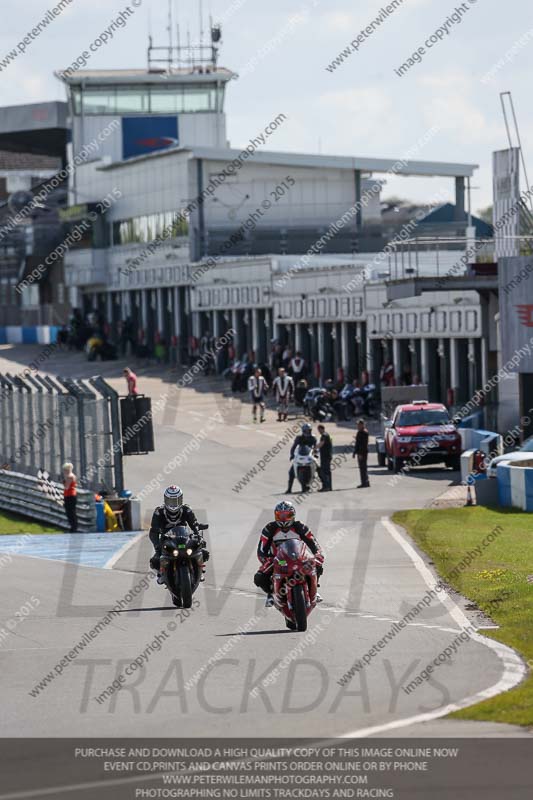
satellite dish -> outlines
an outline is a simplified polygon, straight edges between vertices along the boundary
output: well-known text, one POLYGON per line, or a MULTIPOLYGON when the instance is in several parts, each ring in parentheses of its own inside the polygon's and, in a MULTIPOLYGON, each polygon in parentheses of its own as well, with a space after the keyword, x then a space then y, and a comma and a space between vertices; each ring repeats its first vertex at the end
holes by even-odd
POLYGON ((19 213, 20 212, 33 201, 33 195, 30 191, 20 190, 11 194, 8 200, 8 205, 10 210, 15 213, 19 213))

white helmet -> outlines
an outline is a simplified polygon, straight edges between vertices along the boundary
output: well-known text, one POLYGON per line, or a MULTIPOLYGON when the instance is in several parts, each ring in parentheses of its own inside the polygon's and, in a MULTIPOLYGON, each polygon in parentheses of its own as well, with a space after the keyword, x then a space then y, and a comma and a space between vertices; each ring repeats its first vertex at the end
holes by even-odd
POLYGON ((165 515, 170 522, 177 522, 180 515, 180 509, 183 503, 183 492, 178 486, 172 485, 167 488, 164 493, 164 499, 165 515))

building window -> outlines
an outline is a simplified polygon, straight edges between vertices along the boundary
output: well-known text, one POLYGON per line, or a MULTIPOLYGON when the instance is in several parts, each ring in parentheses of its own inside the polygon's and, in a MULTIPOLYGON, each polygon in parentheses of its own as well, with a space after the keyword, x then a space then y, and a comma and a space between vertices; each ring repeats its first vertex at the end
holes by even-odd
POLYGON ((150 95, 150 109, 152 114, 174 114, 183 111, 183 92, 180 90, 158 89, 152 88, 150 95))
POLYGON ((98 89, 94 90, 84 90, 82 95, 83 103, 83 112, 87 115, 103 115, 116 113, 116 99, 114 89, 98 89))
POLYGON ((144 114, 164 114, 206 112, 222 110, 224 97, 224 88, 211 83, 200 86, 179 85, 175 86, 154 86, 146 85, 109 87, 105 86, 85 88, 72 87, 71 94, 73 111, 76 116, 82 114, 89 115, 144 114))
POLYGON ((210 103, 211 98, 209 89, 188 89, 184 95, 184 112, 190 112, 207 111, 211 110, 210 103))
POLYGON ((188 222, 180 217, 178 212, 161 212, 161 213, 142 216, 114 222, 112 224, 112 242, 114 246, 138 243, 149 243, 161 236, 165 238, 175 238, 187 236, 189 231, 188 222))
POLYGON ((116 105, 115 110, 117 114, 124 114, 145 113, 149 113, 149 96, 147 90, 142 88, 132 89, 116 89, 116 105))

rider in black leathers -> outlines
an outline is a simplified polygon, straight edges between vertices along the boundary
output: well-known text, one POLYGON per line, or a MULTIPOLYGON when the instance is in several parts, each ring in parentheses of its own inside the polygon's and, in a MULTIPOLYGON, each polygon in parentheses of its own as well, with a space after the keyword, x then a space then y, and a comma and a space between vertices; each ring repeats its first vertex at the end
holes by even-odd
MULTIPOLYGON (((150 561, 150 568, 159 571, 163 535, 177 525, 186 525, 201 538, 200 532, 207 529, 208 525, 200 524, 190 506, 183 504, 183 493, 179 487, 173 486, 167 488, 164 494, 164 504, 157 507, 154 511, 149 532, 149 537, 155 551, 150 561)), ((203 549, 204 563, 209 559, 209 552, 203 549)))

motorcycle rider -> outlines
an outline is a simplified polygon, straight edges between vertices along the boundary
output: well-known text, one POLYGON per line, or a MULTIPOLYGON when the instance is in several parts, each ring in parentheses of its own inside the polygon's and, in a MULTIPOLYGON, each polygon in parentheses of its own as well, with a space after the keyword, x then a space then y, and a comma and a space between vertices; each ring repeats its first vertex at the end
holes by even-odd
POLYGON ((278 406, 278 422, 287 421, 289 401, 294 396, 294 383, 292 378, 286 374, 285 368, 281 367, 278 371, 278 376, 274 379, 273 388, 278 406))
MULTIPOLYGON (((163 505, 157 507, 154 511, 149 532, 149 537, 155 551, 150 561, 150 567, 158 572, 157 582, 164 585, 164 581, 159 573, 162 542, 163 535, 177 525, 188 525, 195 534, 201 539, 200 532, 207 529, 208 525, 199 523, 191 507, 183 503, 183 492, 177 485, 171 485, 165 490, 163 505)), ((202 580, 204 580, 205 564, 209 559, 209 551, 203 549, 202 580)))
MULTIPOLYGON (((258 544, 257 553, 261 566, 254 576, 254 583, 267 594, 265 606, 270 607, 274 605, 272 576, 273 570, 273 558, 276 553, 276 546, 273 541, 275 535, 281 531, 287 532, 292 531, 302 539, 314 555, 317 563, 317 574, 318 580, 323 573, 324 556, 318 542, 308 527, 303 523, 296 520, 296 512, 294 506, 286 501, 282 501, 276 505, 274 512, 274 520, 266 525, 262 530, 258 544)), ((317 603, 322 601, 322 597, 317 592, 316 599, 317 603)))
MULTIPOLYGON (((315 455, 316 453, 317 443, 317 439, 312 433, 312 428, 307 422, 301 425, 301 435, 296 436, 292 445, 289 457, 292 463, 296 449, 301 445, 304 445, 310 448, 315 455)), ((288 487, 286 493, 288 494, 292 493, 292 489, 295 477, 294 465, 291 463, 288 476, 288 487)))
POLYGON ((256 368, 254 375, 250 376, 248 383, 248 390, 249 390, 252 403, 252 411, 253 421, 257 423, 257 408, 259 405, 260 411, 260 421, 261 423, 265 422, 265 406, 264 397, 269 388, 260 368, 256 368))

